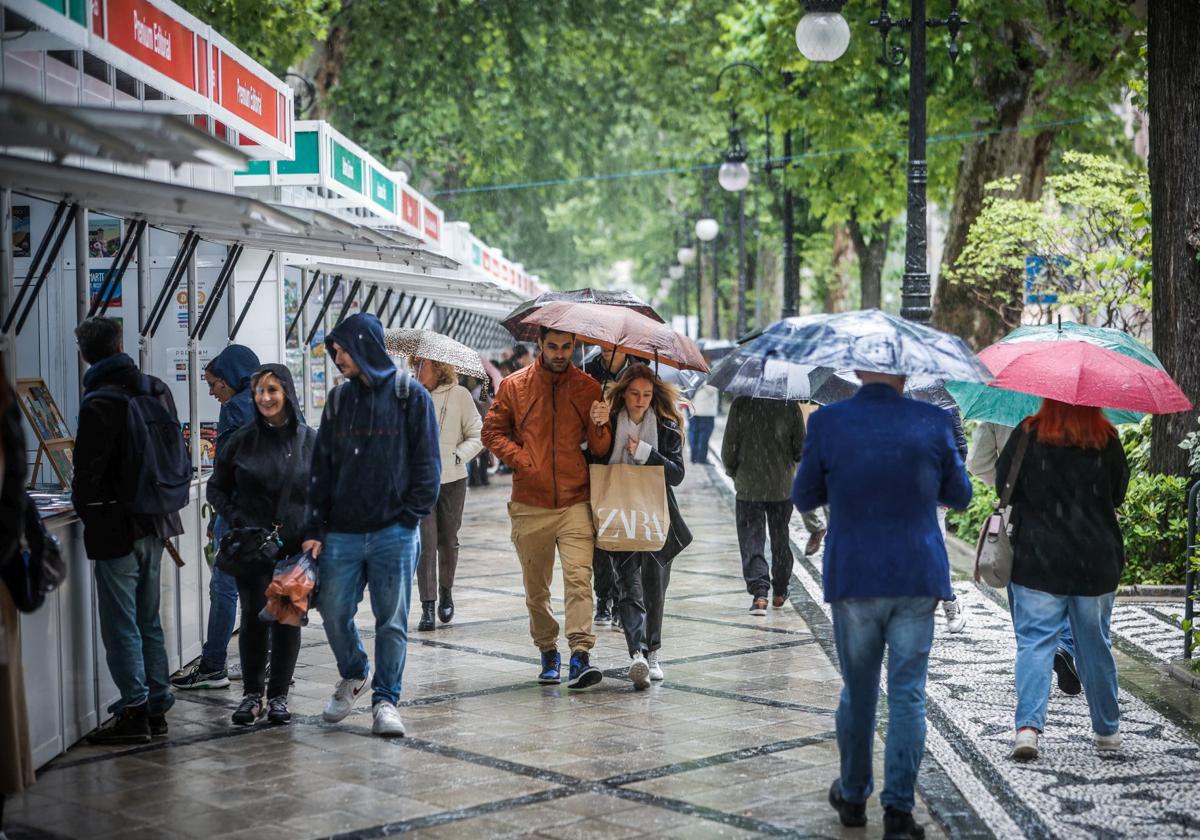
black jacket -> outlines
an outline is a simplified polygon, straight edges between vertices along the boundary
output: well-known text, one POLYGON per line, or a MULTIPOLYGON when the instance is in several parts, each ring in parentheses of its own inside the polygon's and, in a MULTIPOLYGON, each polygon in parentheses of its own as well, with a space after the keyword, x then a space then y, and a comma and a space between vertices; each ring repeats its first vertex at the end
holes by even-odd
MULTIPOLYGON (((693 536, 682 517, 672 488, 681 484, 685 475, 682 434, 675 422, 669 419, 659 418, 657 426, 658 446, 650 452, 645 464, 663 466, 670 522, 666 543, 658 552, 649 552, 660 564, 665 565, 692 543, 693 536)), ((614 555, 623 554, 615 551, 614 555)))
POLYGON ((280 380, 286 393, 290 416, 287 425, 277 428, 271 427, 256 409, 252 421, 231 433, 223 446, 219 448, 214 470, 207 487, 207 500, 230 527, 257 527, 270 530, 276 522, 282 493, 291 474, 291 484, 279 523, 284 553, 291 555, 300 551, 311 460, 317 437, 317 432, 304 423, 291 374, 286 365, 268 364, 259 368, 259 372, 270 372, 280 380))
MULTIPOLYGON (((184 533, 179 513, 162 516, 142 516, 128 513, 114 495, 114 488, 121 486, 122 471, 128 462, 123 452, 129 403, 122 400, 97 397, 84 400, 80 412, 73 457, 72 502, 84 528, 84 543, 88 556, 94 560, 108 560, 122 557, 132 553, 134 540, 147 536, 171 537, 184 533)), ((177 420, 177 415, 172 396, 164 383, 152 376, 142 374, 128 355, 119 353, 91 366, 84 375, 84 397, 101 388, 118 388, 132 395, 148 389, 158 397, 177 420)))
MULTIPOLYGON (((1096 596, 1116 591, 1125 561, 1123 539, 1114 510, 1123 502, 1130 475, 1122 445, 1114 436, 1102 450, 1045 445, 1032 438, 1020 466, 1012 498, 1014 567, 1012 581, 1022 586, 1057 595, 1096 596)), ((1028 433, 1021 426, 1013 433, 997 461, 997 486, 1004 487, 1020 439, 1028 433)))
POLYGON ((15 556, 18 545, 18 535, 23 527, 26 501, 25 482, 27 469, 24 437, 21 425, 21 418, 15 395, 12 395, 12 400, 0 419, 0 444, 3 450, 3 472, 0 490, 0 570, 15 556))

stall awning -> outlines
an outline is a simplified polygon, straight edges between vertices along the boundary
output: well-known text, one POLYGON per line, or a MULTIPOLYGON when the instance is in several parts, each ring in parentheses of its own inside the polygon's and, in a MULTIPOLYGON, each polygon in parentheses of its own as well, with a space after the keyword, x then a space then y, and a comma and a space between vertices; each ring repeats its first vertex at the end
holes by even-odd
POLYGON ((351 263, 331 262, 319 262, 311 266, 322 273, 360 279, 367 283, 378 284, 431 300, 440 305, 458 308, 493 317, 503 317, 521 300, 510 291, 489 284, 459 276, 413 272, 393 268, 366 266, 351 263))
POLYGON ((154 112, 48 104, 16 92, 4 91, 0 93, 0 147, 37 149, 49 152, 58 159, 71 155, 81 155, 131 164, 142 164, 149 160, 165 161, 174 165, 189 163, 239 170, 246 167, 248 159, 244 153, 202 131, 179 117, 154 112))
POLYGON ((456 269, 458 262, 414 246, 410 237, 355 227, 319 211, 301 211, 237 195, 156 182, 140 178, 89 169, 52 164, 0 154, 0 184, 19 192, 78 204, 96 212, 183 231, 192 229, 204 239, 221 242, 240 242, 249 247, 320 257, 364 260, 416 268, 456 269))

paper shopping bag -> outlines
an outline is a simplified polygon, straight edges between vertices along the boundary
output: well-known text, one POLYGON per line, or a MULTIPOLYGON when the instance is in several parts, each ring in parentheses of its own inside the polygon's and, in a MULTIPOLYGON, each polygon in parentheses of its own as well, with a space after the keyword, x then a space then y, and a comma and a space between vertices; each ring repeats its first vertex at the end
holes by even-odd
POLYGON ((669 527, 669 517, 664 470, 661 466, 618 465, 590 465, 592 511, 596 532, 596 548, 616 552, 655 551, 662 549, 666 541, 669 527))

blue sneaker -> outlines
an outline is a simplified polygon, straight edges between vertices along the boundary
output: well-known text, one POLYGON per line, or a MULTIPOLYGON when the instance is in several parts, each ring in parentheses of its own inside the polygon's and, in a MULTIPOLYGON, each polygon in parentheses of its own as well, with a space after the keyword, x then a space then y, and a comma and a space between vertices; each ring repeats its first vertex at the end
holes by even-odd
POLYGON ((556 649, 541 651, 541 663, 542 669, 538 677, 539 684, 548 685, 555 685, 560 684, 561 680, 560 672, 561 668, 561 661, 559 653, 556 649))
POLYGON ((588 652, 580 650, 573 653, 570 660, 570 664, 568 684, 568 689, 583 689, 591 687, 599 683, 603 677, 600 669, 590 663, 588 652))

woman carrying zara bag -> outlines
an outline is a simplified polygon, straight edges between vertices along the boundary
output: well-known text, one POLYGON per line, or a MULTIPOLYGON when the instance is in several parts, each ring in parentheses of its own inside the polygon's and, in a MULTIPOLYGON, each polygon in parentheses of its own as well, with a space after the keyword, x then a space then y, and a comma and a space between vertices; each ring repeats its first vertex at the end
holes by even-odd
POLYGON ((613 426, 613 448, 608 460, 608 465, 662 466, 665 480, 669 523, 663 548, 653 551, 611 552, 619 598, 617 608, 631 658, 629 676, 636 690, 648 689, 651 681, 663 681, 664 675, 659 660, 665 593, 669 582, 671 560, 691 543, 692 536, 681 516, 671 488, 682 483, 685 473, 683 457, 682 419, 678 411, 679 393, 674 387, 658 378, 647 365, 639 364, 627 368, 607 390, 608 420, 613 426))
POLYGON ((254 420, 231 434, 219 451, 213 474, 208 484, 207 499, 232 530, 225 537, 216 563, 236 577, 242 609, 239 645, 243 674, 244 698, 232 717, 235 725, 252 725, 266 713, 269 722, 282 725, 291 721, 286 699, 300 648, 300 627, 261 620, 259 615, 266 603, 266 592, 274 571, 274 560, 299 553, 312 454, 317 434, 303 420, 290 371, 282 364, 262 365, 250 378, 255 409, 254 420), (270 677, 266 687, 267 707, 262 703, 269 647, 270 677))

